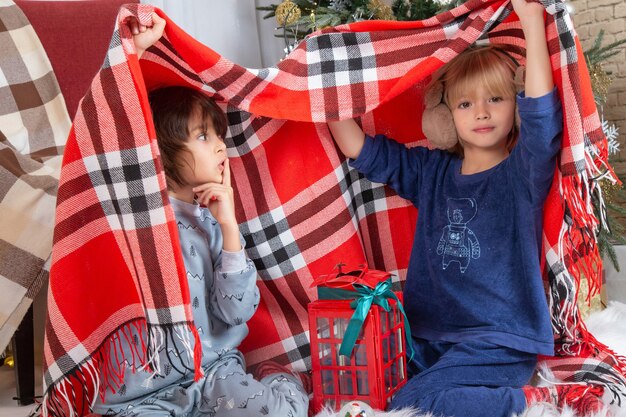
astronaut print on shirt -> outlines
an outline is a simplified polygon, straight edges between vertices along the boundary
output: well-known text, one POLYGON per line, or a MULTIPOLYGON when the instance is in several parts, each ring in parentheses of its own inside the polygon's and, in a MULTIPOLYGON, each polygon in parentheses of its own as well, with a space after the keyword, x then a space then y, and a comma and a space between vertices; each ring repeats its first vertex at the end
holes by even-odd
POLYGON ((461 273, 464 273, 468 267, 471 259, 478 259, 480 256, 480 247, 478 239, 472 230, 468 227, 468 223, 474 218, 477 212, 477 206, 476 201, 472 198, 447 198, 447 215, 449 224, 445 226, 437 247, 437 255, 443 255, 442 263, 444 271, 453 263, 458 264, 461 273))

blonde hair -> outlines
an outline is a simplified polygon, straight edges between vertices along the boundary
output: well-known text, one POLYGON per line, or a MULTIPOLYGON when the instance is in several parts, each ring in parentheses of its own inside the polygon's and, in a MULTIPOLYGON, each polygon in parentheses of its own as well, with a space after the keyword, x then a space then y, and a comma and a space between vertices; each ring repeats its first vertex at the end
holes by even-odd
MULTIPOLYGON (((441 83, 443 87, 443 101, 450 109, 450 103, 474 89, 476 85, 482 85, 493 95, 514 99, 520 87, 515 79, 516 70, 520 66, 509 53, 505 51, 504 46, 492 45, 486 46, 475 46, 468 49, 446 64, 435 73, 428 88, 435 83, 441 83)), ((507 151, 511 151, 515 145, 519 132, 519 127, 515 123, 507 139, 507 151)), ((460 140, 450 151, 463 157, 463 147, 460 140)))

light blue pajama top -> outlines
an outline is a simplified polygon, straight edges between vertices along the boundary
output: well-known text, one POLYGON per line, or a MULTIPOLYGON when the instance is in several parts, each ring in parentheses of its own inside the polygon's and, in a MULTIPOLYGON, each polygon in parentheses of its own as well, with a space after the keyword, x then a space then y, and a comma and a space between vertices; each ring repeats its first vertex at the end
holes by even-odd
MULTIPOLYGON (((208 209, 169 197, 176 217, 180 244, 188 279, 194 321, 198 331, 203 351, 202 366, 205 371, 222 358, 242 357, 237 348, 248 333, 247 321, 253 316, 259 303, 260 295, 256 282, 256 269, 252 261, 247 258, 243 249, 238 252, 222 251, 223 240, 220 226, 208 209)), ((154 374, 148 370, 139 370, 134 373, 127 362, 124 383, 115 393, 107 389, 104 404, 99 397, 93 412, 104 414, 115 412, 157 399, 167 391, 167 387, 188 386, 193 380, 193 357, 188 357, 183 343, 190 343, 193 350, 194 338, 188 331, 182 338, 174 332, 166 334, 168 347, 160 349, 160 372, 154 374), (181 365, 181 357, 189 370, 181 365)), ((113 360, 128 361, 132 356, 128 343, 138 343, 138 336, 130 339, 122 338, 118 340, 125 356, 111 354, 113 360)))

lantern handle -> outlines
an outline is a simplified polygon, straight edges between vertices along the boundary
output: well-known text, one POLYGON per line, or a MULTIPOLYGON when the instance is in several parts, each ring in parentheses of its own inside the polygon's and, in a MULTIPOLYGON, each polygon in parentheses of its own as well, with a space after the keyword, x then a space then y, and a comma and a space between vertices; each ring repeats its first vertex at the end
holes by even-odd
POLYGON ((368 267, 367 264, 358 264, 356 269, 347 272, 343 272, 342 267, 347 266, 344 262, 339 262, 336 266, 337 272, 335 276, 337 278, 345 276, 349 276, 353 277, 350 283, 351 284, 357 283, 361 277, 362 278, 368 271, 368 267))

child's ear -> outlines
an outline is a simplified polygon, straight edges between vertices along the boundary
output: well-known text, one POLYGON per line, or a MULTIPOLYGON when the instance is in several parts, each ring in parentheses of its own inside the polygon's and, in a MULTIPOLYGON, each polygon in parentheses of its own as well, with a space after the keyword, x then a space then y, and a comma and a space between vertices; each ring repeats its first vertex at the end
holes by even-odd
POLYGON ((451 111, 443 101, 443 86, 441 82, 436 82, 429 87, 425 92, 424 97, 424 102, 425 108, 422 114, 422 131, 430 143, 437 148, 442 149, 450 149, 459 141, 451 111))

